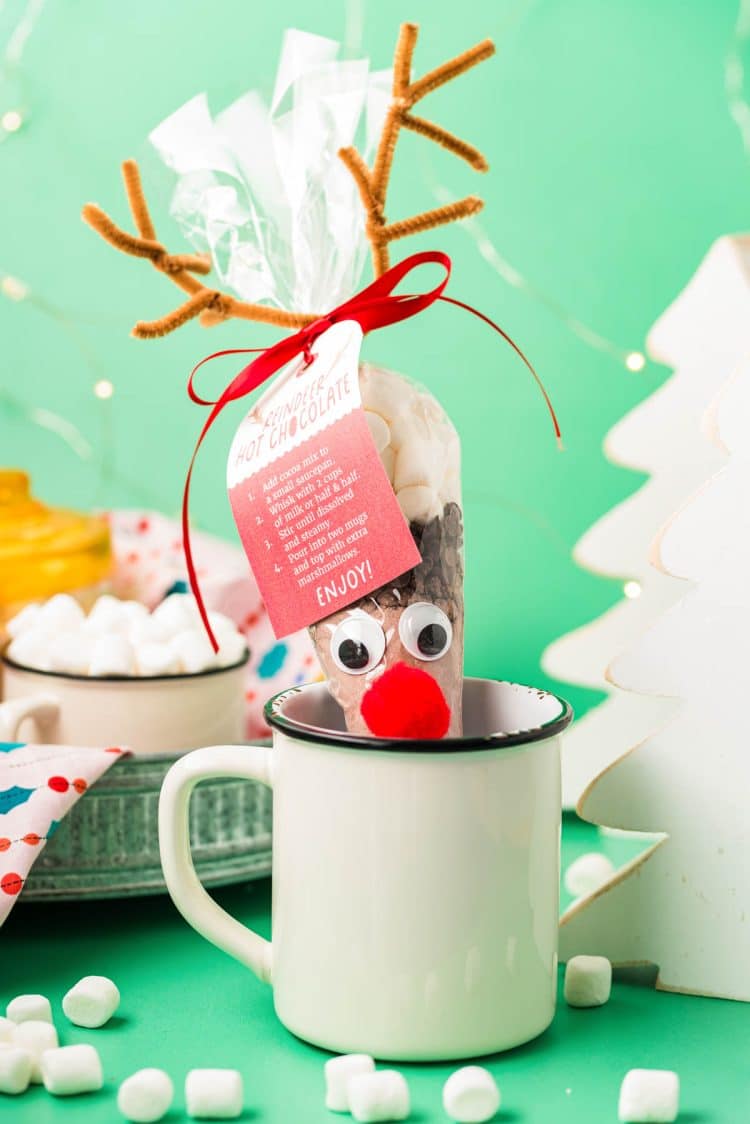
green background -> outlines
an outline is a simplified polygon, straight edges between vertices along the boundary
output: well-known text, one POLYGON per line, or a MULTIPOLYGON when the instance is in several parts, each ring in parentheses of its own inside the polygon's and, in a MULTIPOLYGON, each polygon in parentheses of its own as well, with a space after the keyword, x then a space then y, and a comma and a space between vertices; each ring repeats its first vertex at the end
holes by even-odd
MULTIPOLYGON (((736 0, 470 0, 459 7, 440 0, 354 0, 350 2, 206 0, 48 0, 23 57, 32 114, 27 127, 0 146, 0 270, 22 278, 74 320, 66 325, 29 302, 0 301, 0 388, 72 418, 108 463, 80 461, 56 438, 0 406, 0 461, 31 469, 40 496, 77 505, 151 503, 176 512, 187 463, 203 414, 187 400, 184 381, 194 360, 213 349, 269 342, 275 336, 258 326, 230 324, 206 332, 195 325, 156 343, 135 341, 127 333, 137 318, 153 318, 178 303, 179 292, 146 264, 117 256, 78 220, 82 202, 95 199, 125 225, 129 224, 117 165, 128 154, 142 159, 160 233, 175 250, 184 244, 167 214, 169 179, 148 152, 148 130, 202 88, 217 109, 251 86, 270 93, 283 29, 292 25, 340 38, 359 23, 374 66, 388 65, 400 20, 411 18, 423 25, 415 66, 427 69, 487 34, 497 39, 498 56, 424 102, 424 112, 482 146, 492 167, 485 178, 411 133, 399 145, 388 214, 395 218, 433 204, 430 176, 458 195, 479 190, 488 203, 482 221, 496 245, 532 282, 626 349, 639 348, 650 325, 687 280, 715 237, 745 227, 750 198, 746 161, 724 97, 723 65, 736 13, 736 0), (97 376, 113 380, 116 397, 105 407, 90 392, 97 376)), ((445 405, 462 434, 468 551, 467 664, 469 672, 539 680, 538 655, 549 640, 602 611, 620 596, 620 586, 579 571, 569 557, 572 544, 597 517, 636 487, 640 479, 603 461, 601 439, 615 420, 664 381, 663 367, 630 375, 619 361, 584 346, 546 306, 511 287, 487 266, 465 234, 454 227, 420 240, 422 246, 442 245, 456 260, 452 292, 496 317, 528 352, 546 382, 561 418, 567 452, 558 453, 541 399, 522 365, 491 331, 457 310, 442 309, 369 338, 365 354, 427 383, 445 405)), ((196 475, 193 512, 201 527, 233 534, 223 483, 225 454, 242 405, 213 430, 196 475)), ((10 0, 0 18, 4 29, 21 0, 10 0)), ((578 709, 595 696, 569 690, 578 709)), ((15 95, 0 84, 0 110, 15 95)), ((229 366, 209 376, 217 384, 233 372, 229 366)))
MULTIPOLYGON (((329 1055, 292 1037, 274 1017, 271 990, 189 928, 166 899, 58 906, 25 905, 22 898, 3 929, 0 1010, 15 993, 40 991, 50 997, 62 1044, 90 1042, 99 1048, 106 1080, 101 1093, 60 1100, 35 1087, 19 1098, 0 1098, 0 1119, 17 1124, 112 1124, 120 1118, 113 1104, 118 1083, 144 1065, 164 1067, 175 1081, 175 1107, 165 1121, 184 1121, 183 1079, 190 1068, 213 1066, 240 1069, 245 1080, 245 1122, 265 1124, 347 1124, 352 1118, 330 1114, 323 1106, 323 1064, 329 1055), (102 973, 116 980, 122 994, 120 1013, 99 1031, 71 1027, 59 1011, 62 995, 82 974, 102 973)), ((747 1004, 664 993, 616 981, 610 1003, 598 1009, 572 1010, 560 999, 554 1022, 544 1035, 524 1047, 483 1060, 500 1085, 503 1103, 495 1124, 616 1124, 619 1085, 628 1068, 675 1068, 682 1079, 679 1124, 745 1124, 748 1091, 747 1004)), ((398 1065, 409 1081, 412 1103, 411 1124, 449 1124, 441 1105, 441 1086, 456 1064, 398 1065)), ((220 903, 247 924, 269 936, 270 887, 268 880, 218 892, 220 903)), ((595 829, 569 818, 563 834, 563 866, 593 847, 604 849, 618 865, 632 856, 632 844, 617 838, 600 841, 595 829)))
MULTIPOLYGON (((145 137, 154 125, 202 88, 217 109, 251 86, 270 91, 283 29, 293 25, 339 38, 359 22, 374 65, 388 65, 400 20, 422 22, 416 66, 425 70, 487 34, 498 40, 498 57, 428 100, 424 112, 482 146, 493 169, 484 180, 410 134, 400 144, 388 214, 396 218, 433 204, 429 183, 437 177, 457 196, 479 190, 488 201, 482 224, 503 255, 547 294, 625 349, 639 348, 650 325, 683 286, 716 236, 745 228, 750 203, 747 162, 724 95, 724 61, 736 15, 737 0, 471 0, 458 6, 444 0, 258 3, 253 0, 48 0, 24 55, 25 89, 33 112, 27 127, 0 146, 0 271, 25 279, 37 299, 16 304, 0 298, 0 462, 29 469, 41 497, 74 506, 148 504, 176 513, 187 462, 202 416, 187 400, 184 380, 195 359, 213 349, 270 342, 271 332, 232 323, 207 333, 194 325, 163 341, 143 343, 128 338, 131 323, 173 308, 179 295, 160 275, 104 246, 78 219, 81 203, 92 198, 127 224, 117 164, 128 154, 142 159, 160 234, 176 250, 181 238, 167 216, 168 180, 148 154, 145 137), (9 405, 8 394, 74 419, 97 453, 83 461, 9 405), (92 383, 109 377, 117 390, 109 407, 93 398, 92 383)), ((618 598, 621 586, 581 572, 569 552, 584 529, 637 486, 640 478, 604 462, 602 436, 621 415, 657 387, 669 372, 654 366, 632 375, 614 358, 585 347, 550 310, 495 275, 460 230, 449 229, 421 242, 444 247, 456 261, 452 292, 496 317, 529 353, 554 397, 568 451, 557 453, 543 405, 523 366, 485 328, 451 309, 437 311, 369 339, 366 355, 429 384, 462 432, 468 549, 468 671, 539 681, 538 654, 552 638, 601 612, 618 598)), ((122 1018, 96 1036, 105 1064, 107 1090, 63 1106, 39 1090, 0 1108, 2 1119, 39 1124, 49 1120, 111 1121, 113 1084, 141 1065, 165 1065, 178 1083, 191 1065, 235 1065, 245 1073, 249 1119, 312 1123, 331 1119, 322 1108, 322 1053, 294 1041, 273 1018, 270 991, 188 929, 166 899, 98 907, 17 907, 3 931, 0 1000, 24 990, 47 992, 55 1001, 84 972, 110 973, 123 989, 122 1018)), ((736 1124, 747 1101, 746 1006, 651 992, 617 983, 610 1006, 595 1012, 561 1011, 542 1040, 489 1063, 504 1091, 502 1120, 542 1124, 615 1120, 619 1080, 630 1066, 675 1067, 683 1079, 683 1122, 736 1124)), ((199 526, 232 534, 223 485, 225 454, 240 411, 217 425, 196 474, 193 511, 199 526)), ((407 1067, 417 1122, 440 1121, 439 1088, 450 1067, 407 1067)), ((235 914, 268 930, 268 884, 225 891, 220 897, 235 914)), ((593 829, 567 822, 563 859, 602 844, 593 829)), ((0 44, 21 3, 11 0, 0 11, 0 44)), ((0 81, 0 113, 16 102, 16 89, 0 81)), ((92 1040, 97 1032, 66 1030, 65 1042, 92 1040)), ((579 710, 595 696, 566 687, 579 710)), ((622 861, 624 842, 605 839, 604 848, 622 861)))

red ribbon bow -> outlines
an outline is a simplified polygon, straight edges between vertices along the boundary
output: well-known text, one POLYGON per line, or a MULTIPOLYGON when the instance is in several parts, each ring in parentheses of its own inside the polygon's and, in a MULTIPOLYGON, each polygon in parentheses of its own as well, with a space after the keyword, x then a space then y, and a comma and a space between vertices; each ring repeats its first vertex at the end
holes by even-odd
POLYGON ((226 405, 251 393, 301 353, 309 363, 313 360, 312 347, 316 339, 335 323, 346 320, 357 321, 364 334, 409 318, 425 310, 437 301, 451 303, 473 314, 497 331, 516 352, 532 374, 540 388, 550 412, 556 436, 560 440, 560 428, 550 399, 534 368, 518 346, 498 324, 471 306, 444 294, 451 272, 451 259, 440 251, 425 251, 410 256, 387 271, 356 295, 316 321, 265 349, 229 349, 208 355, 193 368, 188 383, 188 394, 196 404, 212 407, 199 435, 190 463, 184 487, 182 510, 183 545, 190 585, 196 600, 202 621, 214 650, 218 652, 218 645, 210 625, 195 570, 189 531, 189 493, 193 469, 199 449, 211 426, 226 405), (193 384, 197 371, 210 361, 223 355, 261 353, 240 371, 216 401, 208 400, 198 396, 193 384), (431 290, 418 294, 394 294, 393 290, 408 275, 422 264, 436 264, 444 270, 444 278, 431 290))

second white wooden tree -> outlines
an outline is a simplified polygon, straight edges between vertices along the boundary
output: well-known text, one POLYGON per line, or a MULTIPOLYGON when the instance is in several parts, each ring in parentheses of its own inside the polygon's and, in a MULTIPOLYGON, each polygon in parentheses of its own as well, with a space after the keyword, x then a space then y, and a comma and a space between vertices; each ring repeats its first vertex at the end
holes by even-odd
POLYGON ((647 341, 651 357, 674 368, 673 376, 611 429, 604 446, 610 461, 650 475, 641 488, 606 514, 581 538, 573 553, 577 563, 596 574, 621 581, 636 581, 640 596, 619 602, 611 610, 553 643, 542 657, 545 670, 557 679, 607 691, 607 698, 576 722, 563 747, 563 804, 573 807, 595 776, 675 711, 672 699, 624 692, 611 679, 608 670, 613 660, 684 593, 684 582, 650 565, 651 541, 678 506, 722 464, 722 452, 699 436, 699 418, 750 344, 750 237, 733 235, 717 240, 684 291, 654 326, 647 341))
MULTIPOLYGON (((682 354, 676 356, 679 375, 691 353, 711 354, 713 361, 702 385, 704 390, 724 384, 705 410, 696 392, 691 417, 681 413, 685 452, 692 437, 695 472, 713 462, 720 466, 662 527, 650 552, 657 573, 683 590, 683 597, 673 597, 676 586, 664 587, 671 605, 612 663, 609 674, 624 698, 668 700, 673 712, 602 772, 585 791, 579 811, 595 823, 657 835, 656 842, 594 895, 574 905, 562 919, 561 956, 588 952, 607 955, 616 964, 651 963, 658 966, 658 987, 750 1000, 750 837, 748 807, 750 766, 746 651, 750 632, 750 239, 737 237, 718 242, 704 264, 723 259, 725 267, 706 291, 700 291, 701 271, 655 329, 682 354), (715 314, 707 324, 706 308, 715 314)), ((666 443, 675 442, 674 417, 668 409, 662 416, 666 443)))

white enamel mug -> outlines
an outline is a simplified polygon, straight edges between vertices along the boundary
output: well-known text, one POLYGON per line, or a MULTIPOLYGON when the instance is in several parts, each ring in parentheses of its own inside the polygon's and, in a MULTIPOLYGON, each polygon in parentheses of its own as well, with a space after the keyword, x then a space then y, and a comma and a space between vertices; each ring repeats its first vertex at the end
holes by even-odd
POLYGON ((4 703, 0 704, 0 741, 16 741, 29 722, 31 738, 41 743, 89 746, 125 745, 138 757, 192 749, 209 741, 239 741, 243 736, 245 718, 244 669, 247 657, 231 667, 191 674, 147 677, 112 676, 99 678, 26 668, 5 657, 1 662, 4 703))
POLYGON ((181 914, 205 937, 273 985, 276 1014, 293 1034, 335 1052, 366 1052, 380 1058, 427 1061, 477 1056, 511 1048, 540 1034, 553 1019, 556 991, 561 802, 558 740, 573 716, 568 704, 550 693, 506 682, 464 680, 464 737, 425 742, 352 736, 344 730, 341 712, 323 683, 308 685, 278 694, 265 708, 274 733, 273 748, 227 745, 200 749, 180 759, 167 774, 161 793, 159 819, 161 857, 167 886, 181 914), (272 944, 246 928, 213 901, 197 879, 189 851, 188 806, 192 789, 200 780, 229 776, 253 779, 274 788, 272 944))

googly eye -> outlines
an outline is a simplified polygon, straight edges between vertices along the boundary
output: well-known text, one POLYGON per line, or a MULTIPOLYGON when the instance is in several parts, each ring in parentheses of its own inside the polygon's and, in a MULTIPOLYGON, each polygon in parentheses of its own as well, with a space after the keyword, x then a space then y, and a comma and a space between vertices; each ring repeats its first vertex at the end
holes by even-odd
POLYGON ((407 607, 399 620, 399 635, 403 645, 409 653, 417 659, 424 661, 436 660, 448 651, 452 642, 452 626, 446 614, 439 607, 427 602, 417 602, 407 607))
POLYGON ((385 633, 379 623, 366 613, 362 612, 346 618, 337 625, 331 637, 331 653, 335 664, 343 672, 353 675, 363 675, 376 667, 383 657, 386 645, 385 633))

